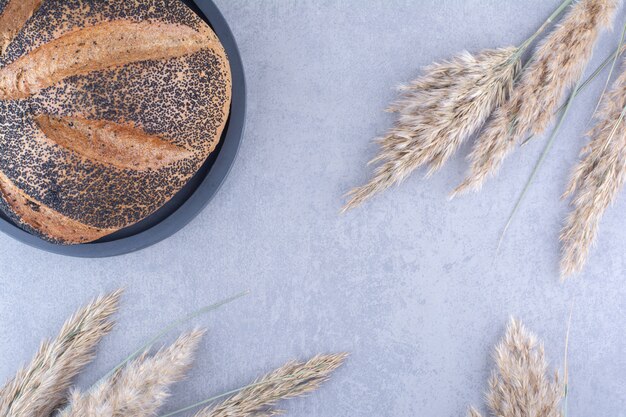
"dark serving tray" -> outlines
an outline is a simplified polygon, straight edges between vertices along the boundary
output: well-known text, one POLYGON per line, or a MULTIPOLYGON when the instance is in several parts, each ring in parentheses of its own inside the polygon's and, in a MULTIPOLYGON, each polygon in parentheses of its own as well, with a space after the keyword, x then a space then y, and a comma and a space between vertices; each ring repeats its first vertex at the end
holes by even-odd
POLYGON ((48 242, 21 229, 0 212, 0 230, 14 238, 29 245, 46 251, 69 256, 92 258, 114 256, 132 252, 148 247, 174 234, 190 222, 209 202, 218 190, 228 174, 236 156, 243 133, 246 109, 246 90, 243 66, 236 42, 226 21, 212 0, 182 0, 211 26, 224 46, 230 63, 232 78, 232 101, 229 117, 216 150, 209 156, 201 168, 179 192, 161 208, 144 220, 91 243, 75 245, 61 245, 48 242))

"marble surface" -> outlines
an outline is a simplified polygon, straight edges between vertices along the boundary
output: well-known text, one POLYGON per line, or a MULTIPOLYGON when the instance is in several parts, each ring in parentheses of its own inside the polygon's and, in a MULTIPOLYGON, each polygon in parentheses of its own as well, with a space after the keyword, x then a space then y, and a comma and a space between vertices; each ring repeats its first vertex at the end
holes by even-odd
MULTIPOLYGON (((507 160, 500 174, 479 193, 447 202, 447 193, 463 178, 467 146, 440 172, 426 181, 421 172, 357 210, 339 216, 343 193, 366 180, 371 170, 364 165, 377 151, 371 140, 391 125, 392 116, 382 111, 395 95, 393 87, 418 75, 421 67, 459 52, 519 43, 547 17, 560 1, 439 0, 277 1, 217 0, 239 43, 247 74, 249 101, 247 131, 232 173, 208 208, 186 228, 168 240, 141 252, 109 259, 74 259, 43 253, 0 235, 0 356, 0 379, 6 379, 33 354, 43 336, 52 336, 66 317, 92 296, 122 286, 127 288, 116 329, 101 345, 97 360, 81 375, 79 386, 88 386, 164 324, 193 309, 249 288, 251 295, 193 323, 210 329, 189 379, 176 386, 167 411, 241 385, 294 357, 302 359, 319 352, 350 351, 352 357, 318 393, 283 404, 291 416, 463 416, 469 404, 480 405, 491 365, 490 353, 511 314, 520 318, 543 338, 552 366, 562 367, 567 314, 572 304, 569 417, 626 415, 626 296, 624 271, 626 246, 626 192, 604 216, 599 241, 583 274, 562 285, 558 279, 558 233, 568 207, 558 199, 584 139, 583 135, 604 82, 596 81, 574 104, 567 122, 512 226, 497 258, 494 249, 507 215, 546 139, 542 136, 507 160)), ((621 22, 615 31, 601 35, 591 67, 602 61, 619 39, 621 22)))

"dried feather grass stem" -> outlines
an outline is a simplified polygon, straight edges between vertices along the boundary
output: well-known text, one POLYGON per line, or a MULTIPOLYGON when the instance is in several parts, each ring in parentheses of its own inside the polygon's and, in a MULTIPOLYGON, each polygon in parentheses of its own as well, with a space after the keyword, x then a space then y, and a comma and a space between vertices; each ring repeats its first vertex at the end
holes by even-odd
POLYGON ((483 51, 475 56, 466 52, 449 61, 433 65, 425 69, 425 74, 410 84, 401 88, 402 98, 389 109, 400 115, 395 127, 377 141, 380 145, 380 154, 369 163, 381 163, 370 182, 348 193, 350 198, 343 211, 356 207, 375 194, 403 180, 414 170, 423 165, 430 164, 429 175, 441 167, 463 142, 482 126, 493 110, 504 102, 510 91, 519 69, 519 48, 510 47, 483 51))
POLYGON ((61 413, 59 417, 85 417, 116 416, 150 417, 155 415, 159 408, 169 396, 169 386, 183 379, 187 370, 191 366, 196 349, 204 333, 202 330, 195 330, 178 338, 172 345, 167 348, 159 350, 155 355, 149 356, 147 352, 131 362, 91 390, 85 393, 77 391, 73 393, 68 407, 61 413))
POLYGON ((623 119, 626 112, 626 62, 622 74, 616 79, 611 90, 604 98, 596 117, 597 123, 589 133, 591 141, 581 152, 581 160, 574 170, 564 196, 574 196, 572 202, 573 210, 569 215, 560 236, 562 243, 561 274, 563 278, 582 270, 590 249, 596 238, 600 220, 605 210, 615 199, 624 182, 626 175, 626 124, 623 119))
MULTIPOLYGON (((524 327, 521 322, 511 318, 505 336, 495 349, 494 358, 498 369, 494 370, 489 382, 489 387, 486 397, 488 406, 493 416, 506 417, 532 416, 537 417, 561 417, 560 403, 562 398, 563 389, 556 374, 553 381, 546 374, 548 366, 546 361, 542 344, 538 343, 537 338, 524 327)), ((481 417, 480 413, 472 407, 469 413, 470 417, 481 417)))
POLYGON ((110 318, 117 310, 121 291, 117 291, 103 297, 98 298, 67 320, 56 339, 50 342, 44 341, 31 363, 16 374, 0 391, 0 415, 18 417, 47 417, 67 400, 67 392, 73 379, 87 363, 92 360, 95 346, 112 328, 113 324, 110 318))
POLYGON ((479 189, 487 177, 495 173, 504 159, 527 133, 538 134, 545 130, 566 93, 580 78, 586 64, 591 56, 594 44, 601 29, 609 26, 618 2, 617 0, 581 0, 572 6, 560 25, 552 32, 535 53, 529 66, 523 73, 510 98, 496 112, 477 141, 470 155, 471 166, 469 175, 454 192, 453 195, 479 189))
POLYGON ((347 356, 345 353, 330 355, 319 355, 304 363, 291 362, 268 374, 253 384, 217 406, 204 409, 197 413, 195 417, 252 417, 271 416, 283 413, 271 408, 280 400, 299 396, 315 390, 330 377, 331 373, 341 365, 347 356))

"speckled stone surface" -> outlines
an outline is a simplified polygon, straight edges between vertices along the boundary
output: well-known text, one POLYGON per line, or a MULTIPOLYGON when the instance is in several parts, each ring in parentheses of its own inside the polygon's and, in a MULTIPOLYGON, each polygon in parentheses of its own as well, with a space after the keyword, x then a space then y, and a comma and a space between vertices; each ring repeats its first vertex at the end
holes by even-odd
MULTIPOLYGON (((345 350, 353 352, 345 367, 315 395, 283 404, 292 416, 462 416, 470 404, 480 405, 491 365, 490 350, 502 333, 509 315, 516 315, 545 339, 547 354, 553 365, 561 367, 567 314, 574 301, 570 347, 569 417, 626 416, 626 278, 623 271, 626 264, 626 192, 605 214, 599 240, 583 275, 561 285, 558 279, 558 232, 568 207, 558 199, 583 141, 583 134, 604 81, 596 82, 576 101, 566 124, 509 232, 498 257, 493 257, 498 236, 513 202, 546 140, 544 136, 506 160, 500 176, 487 184, 483 192, 447 202, 447 194, 461 179, 467 165, 461 155, 428 181, 419 174, 348 215, 338 215, 345 190, 367 179, 365 164, 377 150, 370 140, 391 125, 393 118, 382 111, 394 95, 393 86, 417 76, 420 67, 467 48, 471 51, 522 42, 560 1, 420 0, 310 1, 275 1, 217 0, 238 39, 247 73, 249 101, 247 132, 231 174, 210 206, 182 232, 151 248, 128 256, 99 260, 74 259, 46 254, 0 235, 0 355, 0 379, 6 378, 34 353, 41 338, 53 334, 68 314, 94 294, 121 286, 128 287, 118 326, 103 344, 98 357, 79 380, 82 387, 92 383, 167 321, 195 308, 248 288, 250 296, 196 322, 210 329, 189 379, 176 387, 168 410, 241 385, 291 358, 305 358, 316 353, 345 350)), ((616 44, 622 30, 619 22, 615 31, 601 36, 592 65, 599 63, 616 44)))

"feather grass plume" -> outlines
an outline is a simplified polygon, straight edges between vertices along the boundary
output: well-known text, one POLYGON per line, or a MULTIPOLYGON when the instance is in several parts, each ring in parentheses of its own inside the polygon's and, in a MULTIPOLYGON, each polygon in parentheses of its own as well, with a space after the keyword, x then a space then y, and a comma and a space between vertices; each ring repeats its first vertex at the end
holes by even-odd
POLYGON ((424 75, 408 85, 401 88, 402 98, 391 107, 391 111, 397 112, 399 116, 396 126, 383 137, 377 140, 380 146, 380 153, 369 164, 381 163, 368 183, 351 191, 344 211, 356 207, 375 194, 405 179, 409 174, 422 165, 430 164, 429 175, 439 169, 474 132, 481 127, 493 110, 504 102, 510 91, 520 66, 518 48, 511 47, 484 51, 474 56, 466 52, 449 61, 426 67, 424 75))
POLYGON ((110 377, 86 393, 76 391, 72 394, 69 406, 61 413, 59 417, 84 417, 117 416, 150 417, 156 415, 157 411, 169 396, 169 386, 174 383, 184 378, 186 372, 192 364, 194 354, 205 331, 195 330, 180 337, 169 347, 158 351, 155 355, 149 356, 147 352, 117 371, 110 377))
MULTIPOLYGON (((548 366, 545 357, 543 347, 532 333, 528 332, 521 322, 511 319, 504 337, 496 347, 494 355, 497 370, 494 370, 489 382, 489 387, 486 397, 491 414, 495 417, 518 417, 523 416, 546 417, 561 417, 560 403, 562 398, 562 386, 555 373, 554 381, 546 375, 548 366)), ((469 416, 474 417, 481 417, 480 412, 470 407, 469 416)))
POLYGON ((268 374, 217 406, 204 409, 197 413, 194 417, 249 417, 272 416, 282 413, 271 408, 277 401, 306 394, 315 390, 330 377, 330 374, 340 366, 346 358, 347 354, 335 354, 333 355, 319 355, 304 363, 291 362, 268 374))
POLYGON ((589 251, 596 238, 600 221, 605 210, 612 203, 623 184, 626 176, 626 127, 623 119, 626 112, 626 64, 622 74, 616 79, 610 92, 604 96, 599 110, 596 115, 597 122, 588 135, 592 140, 581 152, 581 160, 574 170, 564 196, 573 196, 572 204, 573 210, 568 216, 560 237, 562 242, 561 274, 563 278, 582 270, 588 256, 589 251))
POLYGON ((121 291, 116 291, 106 296, 98 298, 77 312, 65 323, 56 339, 52 341, 44 341, 31 363, 16 374, 0 391, 0 415, 10 417, 48 417, 53 411, 64 403, 67 397, 67 392, 74 378, 86 364, 92 360, 96 345, 112 328, 113 324, 110 318, 117 310, 121 291))
POLYGON ((480 189, 486 178, 496 172, 504 159, 527 133, 538 134, 545 130, 568 89, 573 87, 580 78, 586 64, 591 56, 595 42, 601 29, 609 26, 611 19, 618 5, 618 0, 581 0, 572 6, 563 20, 537 49, 529 65, 523 72, 519 84, 515 87, 509 100, 497 109, 475 144, 470 156, 471 166, 469 176, 454 190, 453 195, 471 190, 480 189))

